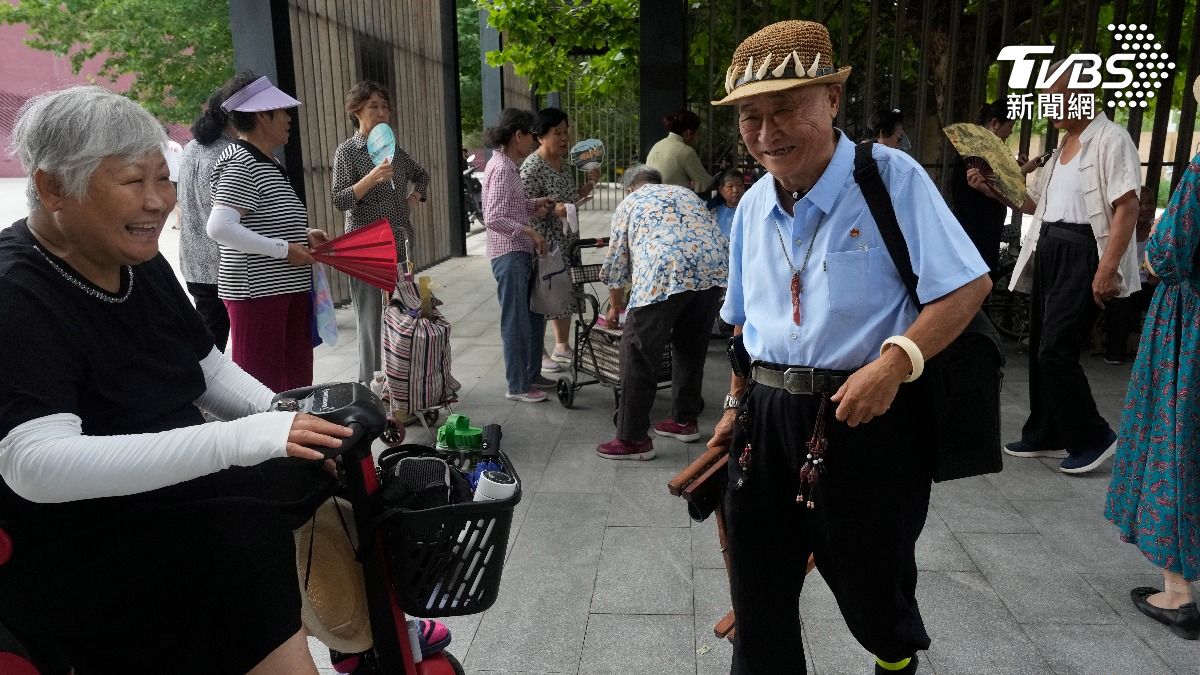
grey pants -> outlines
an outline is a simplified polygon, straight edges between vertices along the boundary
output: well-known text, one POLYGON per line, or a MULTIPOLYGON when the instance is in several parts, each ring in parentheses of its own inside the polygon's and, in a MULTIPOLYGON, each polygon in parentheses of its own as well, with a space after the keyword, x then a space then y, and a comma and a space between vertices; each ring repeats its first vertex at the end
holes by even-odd
POLYGON ((362 383, 370 383, 375 372, 381 369, 381 323, 383 307, 381 289, 350 276, 349 280, 352 302, 356 315, 357 337, 357 347, 359 363, 358 381, 362 383))
POLYGON ((625 442, 637 442, 646 438, 650 427, 650 410, 657 390, 656 373, 665 345, 670 342, 672 349, 672 418, 679 423, 695 422, 703 409, 701 390, 710 333, 719 305, 722 289, 714 287, 701 291, 686 291, 669 296, 666 300, 629 310, 623 330, 621 348, 621 369, 622 391, 618 410, 617 437, 625 442))

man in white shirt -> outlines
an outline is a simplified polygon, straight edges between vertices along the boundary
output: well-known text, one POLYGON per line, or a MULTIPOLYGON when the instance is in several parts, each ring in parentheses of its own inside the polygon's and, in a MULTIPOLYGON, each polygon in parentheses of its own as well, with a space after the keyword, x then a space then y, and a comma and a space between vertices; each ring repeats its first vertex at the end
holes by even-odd
MULTIPOLYGON (((1033 225, 1026 234, 1012 276, 1011 290, 1031 292, 1030 364, 1030 413, 1019 440, 1006 444, 1004 451, 1014 457, 1065 457, 1059 468, 1066 473, 1087 473, 1102 464, 1115 451, 1116 433, 1099 413, 1079 357, 1099 312, 1110 299, 1127 297, 1141 288, 1133 234, 1139 208, 1140 164, 1137 149, 1126 130, 1108 119, 1102 111, 1089 120, 1066 116, 1070 96, 1091 94, 1091 90, 1069 90, 1070 70, 1048 90, 1063 96, 1063 119, 1051 120, 1066 136, 1052 159, 1044 167, 1020 210, 1034 216, 1033 225)), ((983 180, 977 170, 970 170, 967 179, 973 186, 983 180)))

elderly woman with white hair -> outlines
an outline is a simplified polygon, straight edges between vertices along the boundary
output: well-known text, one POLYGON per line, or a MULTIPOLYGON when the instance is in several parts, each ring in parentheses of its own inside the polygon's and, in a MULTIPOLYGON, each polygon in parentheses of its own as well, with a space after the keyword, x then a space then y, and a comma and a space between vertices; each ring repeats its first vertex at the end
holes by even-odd
POLYGON ((626 170, 622 181, 628 194, 613 214, 609 252, 601 271, 601 279, 610 285, 610 307, 606 317, 607 325, 616 329, 624 302, 624 284, 631 282, 620 356, 622 392, 618 407, 617 437, 597 447, 598 456, 616 460, 647 460, 655 457, 650 431, 650 412, 657 388, 655 373, 667 343, 672 347, 672 416, 653 425, 654 434, 691 443, 701 438, 697 422, 703 407, 701 392, 709 334, 727 276, 727 241, 703 201, 689 188, 663 184, 660 171, 640 164, 626 170))
POLYGON ((12 557, 0 567, 0 621, 21 639, 68 662, 79 673, 316 673, 301 625, 292 530, 309 516, 330 487, 316 447, 336 448, 351 430, 304 414, 266 412, 273 393, 221 354, 159 250, 159 236, 176 200, 162 149, 166 139, 156 119, 130 100, 96 87, 78 87, 34 97, 23 107, 12 133, 12 148, 29 176, 29 215, 0 233, 0 464, 0 520, 11 539, 12 557), (200 410, 231 421, 205 424, 200 410))

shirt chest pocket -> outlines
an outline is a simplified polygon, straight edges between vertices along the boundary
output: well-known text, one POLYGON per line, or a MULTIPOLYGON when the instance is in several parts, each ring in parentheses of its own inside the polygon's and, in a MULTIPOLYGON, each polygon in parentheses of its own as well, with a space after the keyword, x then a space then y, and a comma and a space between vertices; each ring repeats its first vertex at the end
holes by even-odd
POLYGON ((828 309, 832 314, 855 319, 877 315, 883 308, 888 293, 881 292, 880 286, 883 281, 884 265, 892 264, 882 246, 827 253, 824 266, 828 287, 828 309))

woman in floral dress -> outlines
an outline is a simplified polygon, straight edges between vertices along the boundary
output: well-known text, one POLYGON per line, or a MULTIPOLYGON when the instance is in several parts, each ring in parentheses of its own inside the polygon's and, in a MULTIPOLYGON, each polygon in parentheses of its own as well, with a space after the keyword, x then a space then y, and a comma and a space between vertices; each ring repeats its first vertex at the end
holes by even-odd
MULTIPOLYGON (((1142 586, 1131 590, 1131 600, 1142 613, 1168 626, 1177 636, 1194 640, 1200 637, 1200 617, 1188 582, 1200 579, 1200 267, 1197 263, 1197 247, 1200 242, 1200 155, 1195 156, 1147 244, 1146 263, 1161 280, 1150 304, 1125 403, 1104 515, 1119 528, 1122 541, 1136 545, 1153 564, 1163 570, 1164 590, 1142 586)), ((1200 78, 1195 89, 1200 99, 1200 78)))
MULTIPOLYGON (((566 216, 566 204, 577 202, 588 197, 596 184, 599 172, 594 169, 581 186, 576 188, 572 167, 564 162, 569 150, 569 124, 567 114, 558 108, 545 108, 537 114, 533 131, 540 144, 537 150, 526 158, 521 167, 521 175, 528 198, 551 197, 557 204, 554 212, 534 221, 533 226, 546 240, 550 251, 558 249, 563 256, 567 256, 569 245, 579 238, 577 232, 564 230, 561 218, 566 216)), ((570 344, 570 308, 564 314, 546 317, 553 326, 556 346, 550 355, 544 355, 542 366, 544 371, 559 371, 559 363, 570 363, 572 354, 570 344)))

